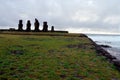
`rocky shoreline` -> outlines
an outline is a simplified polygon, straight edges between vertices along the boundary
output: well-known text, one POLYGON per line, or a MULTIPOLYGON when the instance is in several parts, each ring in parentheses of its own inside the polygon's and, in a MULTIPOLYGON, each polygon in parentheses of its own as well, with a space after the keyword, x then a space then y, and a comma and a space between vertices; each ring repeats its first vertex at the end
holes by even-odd
POLYGON ((104 48, 109 47, 111 46, 105 45, 99 45, 95 43, 92 39, 88 37, 88 38, 92 43, 95 47, 97 55, 100 56, 105 56, 108 61, 113 64, 114 64, 114 65, 116 68, 117 69, 120 71, 120 60, 119 60, 114 56, 113 56, 108 52, 104 49, 101 47, 106 47, 104 48))

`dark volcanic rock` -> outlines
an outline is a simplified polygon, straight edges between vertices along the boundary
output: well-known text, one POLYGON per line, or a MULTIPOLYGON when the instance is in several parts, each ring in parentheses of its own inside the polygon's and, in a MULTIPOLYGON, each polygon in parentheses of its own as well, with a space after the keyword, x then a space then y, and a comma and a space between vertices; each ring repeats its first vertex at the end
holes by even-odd
POLYGON ((112 48, 110 46, 106 45, 97 45, 94 41, 89 38, 90 41, 92 41, 90 42, 94 44, 96 51, 98 55, 105 56, 107 60, 115 65, 116 69, 118 69, 120 72, 120 61, 116 59, 117 58, 113 56, 108 52, 101 47, 108 48, 112 48))
POLYGON ((119 68, 120 66, 120 60, 114 59, 116 60, 113 60, 114 65, 118 66, 119 68))
POLYGON ((106 57, 111 60, 115 59, 117 58, 109 54, 105 54, 106 57))
POLYGON ((112 55, 102 48, 100 48, 102 47, 98 45, 97 47, 96 45, 96 52, 101 55, 105 56, 106 58, 112 60, 117 58, 113 56, 112 55))
POLYGON ((98 45, 105 48, 111 48, 111 46, 107 45, 98 45))

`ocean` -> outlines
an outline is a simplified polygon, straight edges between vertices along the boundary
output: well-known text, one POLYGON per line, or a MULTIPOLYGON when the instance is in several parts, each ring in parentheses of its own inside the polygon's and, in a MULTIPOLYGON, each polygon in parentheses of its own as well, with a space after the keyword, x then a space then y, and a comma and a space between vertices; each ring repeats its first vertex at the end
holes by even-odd
POLYGON ((112 47, 110 48, 103 48, 110 53, 110 54, 114 56, 119 60, 120 60, 120 35, 106 35, 92 34, 88 34, 86 35, 98 44, 101 45, 108 45, 112 47))

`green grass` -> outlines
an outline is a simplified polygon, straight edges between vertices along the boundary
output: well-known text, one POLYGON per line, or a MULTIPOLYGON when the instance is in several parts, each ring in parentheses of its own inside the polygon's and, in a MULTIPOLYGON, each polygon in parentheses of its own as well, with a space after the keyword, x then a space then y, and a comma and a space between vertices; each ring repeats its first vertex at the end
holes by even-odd
POLYGON ((120 80, 120 72, 117 71, 113 65, 108 62, 105 58, 106 57, 98 56, 97 56, 93 45, 91 43, 89 39, 85 37, 77 37, 79 35, 75 34, 77 36, 73 38, 73 34, 69 34, 66 35, 68 36, 64 36, 62 33, 63 36, 49 36, 45 35, 41 36, 31 35, 14 35, 4 34, 0 34, 0 80, 6 80, 4 79, 13 80, 116 80, 120 80), (12 51, 22 51, 23 54, 13 54, 12 51))

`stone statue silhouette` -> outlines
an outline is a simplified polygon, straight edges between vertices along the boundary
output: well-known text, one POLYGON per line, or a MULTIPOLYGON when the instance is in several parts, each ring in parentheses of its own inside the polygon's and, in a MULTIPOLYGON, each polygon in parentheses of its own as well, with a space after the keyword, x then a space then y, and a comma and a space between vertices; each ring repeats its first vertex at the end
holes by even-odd
POLYGON ((23 25, 22 20, 19 20, 18 29, 18 31, 22 31, 23 29, 23 25))
POLYGON ((37 31, 35 32, 39 31, 39 25, 40 25, 39 21, 35 18, 35 24, 34 22, 35 30, 33 31, 37 31))
POLYGON ((54 32, 54 26, 51 27, 51 32, 54 32))
POLYGON ((41 31, 46 32, 48 31, 48 27, 47 22, 43 22, 43 30, 41 31))
POLYGON ((31 24, 30 20, 28 20, 26 26, 26 28, 27 26, 26 31, 31 31, 31 24))

